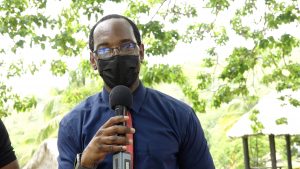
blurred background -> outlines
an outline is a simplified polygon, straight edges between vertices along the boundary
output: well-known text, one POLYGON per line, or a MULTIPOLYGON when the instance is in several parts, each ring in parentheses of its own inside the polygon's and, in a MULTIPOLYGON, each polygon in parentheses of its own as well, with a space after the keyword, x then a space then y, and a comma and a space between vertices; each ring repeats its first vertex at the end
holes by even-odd
POLYGON ((37 164, 42 163, 44 156, 49 163, 47 168, 56 168, 55 159, 57 155, 56 141, 58 125, 63 116, 82 100, 88 96, 101 91, 103 83, 97 72, 93 70, 89 63, 88 35, 91 27, 104 15, 115 13, 124 15, 132 19, 141 31, 146 56, 140 77, 146 86, 157 89, 189 104, 196 111, 205 133, 217 169, 241 169, 246 167, 243 143, 247 140, 250 159, 249 164, 252 168, 264 168, 271 167, 270 136, 275 136, 277 166, 288 169, 286 138, 290 138, 291 160, 294 168, 300 168, 300 125, 296 125, 300 118, 300 51, 299 47, 300 29, 300 2, 295 0, 145 0, 6 0, 0 0, 0 117, 5 123, 20 164, 25 168, 39 168, 37 164))

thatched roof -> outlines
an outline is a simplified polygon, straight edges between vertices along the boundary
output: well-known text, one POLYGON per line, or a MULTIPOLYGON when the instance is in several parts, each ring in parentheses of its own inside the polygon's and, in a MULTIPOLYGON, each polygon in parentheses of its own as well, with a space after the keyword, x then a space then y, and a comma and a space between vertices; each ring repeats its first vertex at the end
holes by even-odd
POLYGON ((300 106, 296 107, 292 105, 288 102, 289 97, 296 99, 300 101, 300 90, 296 91, 286 91, 278 93, 276 92, 271 93, 264 97, 260 99, 257 105, 250 111, 242 116, 238 121, 229 131, 227 134, 230 137, 240 137, 248 135, 252 135, 263 134, 267 135, 271 134, 278 135, 287 135, 285 134, 294 135, 300 135, 300 106), (253 110, 258 110, 260 114, 257 114, 257 119, 264 127, 261 131, 254 132, 250 126, 256 124, 248 118, 253 114, 253 110), (276 119, 278 122, 278 119, 283 119, 284 123, 280 125, 276 124, 276 119), (284 101, 277 99, 282 96, 287 96, 284 101))

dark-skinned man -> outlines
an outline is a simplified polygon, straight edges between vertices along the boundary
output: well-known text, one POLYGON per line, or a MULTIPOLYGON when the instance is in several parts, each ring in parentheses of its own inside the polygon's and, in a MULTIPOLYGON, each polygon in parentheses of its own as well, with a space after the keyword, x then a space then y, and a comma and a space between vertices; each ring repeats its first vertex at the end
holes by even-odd
POLYGON ((63 119, 60 123, 58 139, 59 158, 58 156, 59 169, 70 169, 74 168, 74 161, 76 161, 75 168, 88 169, 96 168, 99 169, 112 169, 112 157, 115 152, 126 151, 126 146, 134 144, 133 168, 138 169, 214 169, 213 161, 202 129, 199 121, 192 108, 184 103, 158 91, 144 87, 138 76, 141 64, 144 58, 144 46, 141 41, 141 37, 137 26, 129 19, 123 16, 114 14, 106 16, 96 23, 90 32, 89 46, 90 50, 90 61, 93 68, 98 71, 104 82, 104 88, 101 92, 88 98, 78 105, 68 114, 63 119), (133 127, 129 127, 118 125, 122 122, 128 122, 129 116, 115 116, 115 112, 110 108, 109 101, 109 93, 116 85, 124 85, 131 89, 133 96, 133 104, 130 111, 133 127), (133 133, 133 140, 127 136, 133 133))

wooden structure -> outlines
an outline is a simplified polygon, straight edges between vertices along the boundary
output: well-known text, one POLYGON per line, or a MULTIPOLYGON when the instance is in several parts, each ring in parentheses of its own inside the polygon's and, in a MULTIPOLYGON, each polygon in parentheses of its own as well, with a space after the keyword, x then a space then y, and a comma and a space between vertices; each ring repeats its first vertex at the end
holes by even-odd
POLYGON ((262 98, 254 108, 250 111, 242 116, 234 125, 227 134, 231 138, 242 138, 243 142, 244 155, 244 159, 245 169, 251 169, 250 162, 249 152, 248 137, 255 135, 268 135, 269 139, 270 154, 271 162, 271 168, 274 169, 281 168, 277 166, 276 159, 276 155, 275 136, 284 136, 286 141, 287 165, 288 169, 292 169, 291 148, 291 136, 296 135, 300 135, 300 107, 295 107, 288 102, 289 98, 300 100, 300 91, 285 91, 280 93, 272 93, 262 98), (252 130, 251 126, 256 124, 249 118, 253 110, 258 110, 257 118, 259 122, 263 125, 263 129, 259 131, 255 132, 252 130), (277 99, 281 97, 285 97, 284 101, 277 99))

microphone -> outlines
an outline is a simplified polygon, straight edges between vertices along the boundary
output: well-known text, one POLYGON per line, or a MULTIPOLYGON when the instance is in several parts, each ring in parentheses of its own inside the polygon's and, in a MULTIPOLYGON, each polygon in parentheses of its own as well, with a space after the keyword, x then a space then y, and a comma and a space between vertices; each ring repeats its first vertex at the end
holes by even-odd
MULTIPOLYGON (((121 85, 118 85, 111 90, 109 97, 109 102, 110 106, 116 113, 116 115, 126 116, 127 115, 127 111, 131 108, 133 100, 133 97, 131 92, 129 88, 125 86, 121 85)), ((132 167, 131 156, 129 152, 118 152, 113 155, 113 169, 132 169, 132 167)), ((124 121, 123 123, 119 124, 120 125, 126 126, 127 125, 124 121)))
POLYGON ((113 109, 116 113, 117 115, 121 115, 125 116, 128 109, 130 109, 132 105, 133 99, 133 97, 129 88, 125 86, 121 85, 119 85, 115 87, 111 90, 109 97, 109 101, 111 109, 113 109))

